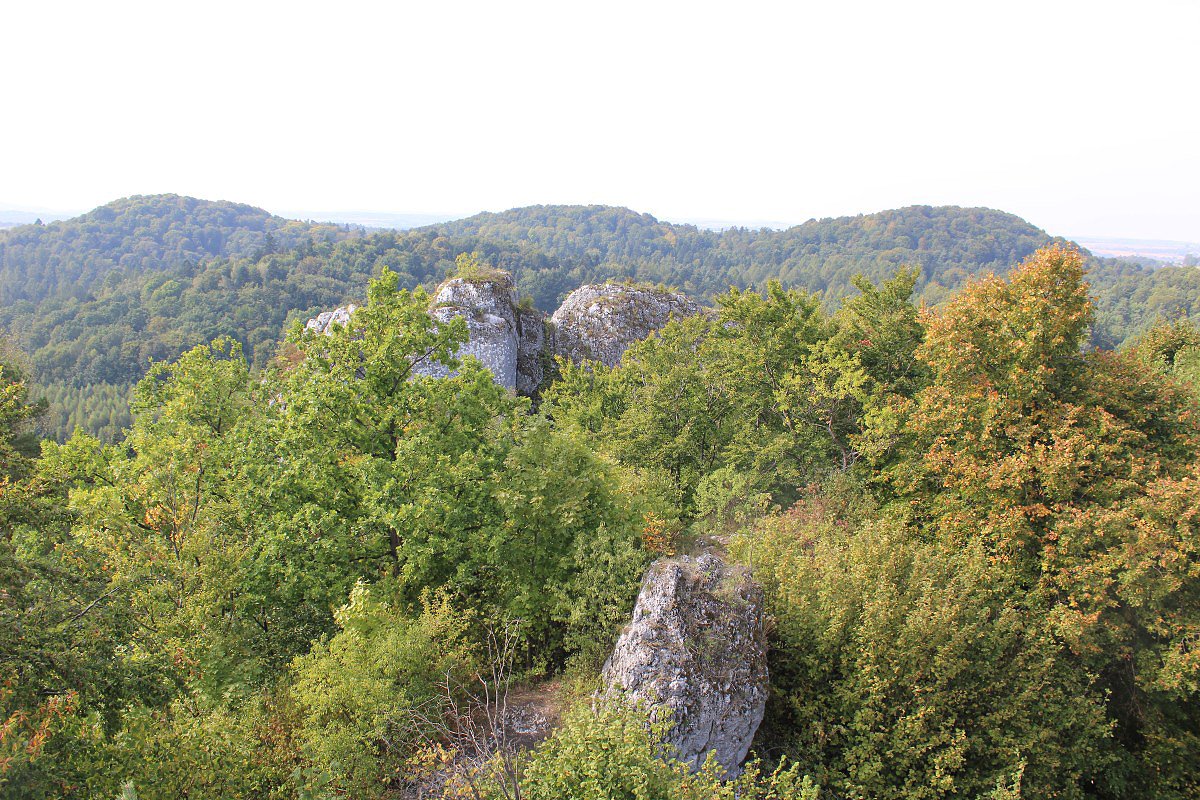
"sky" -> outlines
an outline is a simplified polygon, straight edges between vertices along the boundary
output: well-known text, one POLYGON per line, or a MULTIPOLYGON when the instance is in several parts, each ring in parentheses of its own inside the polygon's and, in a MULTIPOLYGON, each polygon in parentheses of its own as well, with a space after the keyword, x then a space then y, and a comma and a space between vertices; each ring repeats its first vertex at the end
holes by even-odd
POLYGON ((987 206, 1015 213, 1055 234, 1200 241, 1200 6, 1198 0, 942 2, 621 2, 266 2, 97 2, 7 3, 0 12, 0 206, 82 210, 131 194, 168 192, 251 203, 279 213, 327 210, 460 214, 540 203, 596 203, 627 206, 665 219, 792 223, 916 204, 987 206))

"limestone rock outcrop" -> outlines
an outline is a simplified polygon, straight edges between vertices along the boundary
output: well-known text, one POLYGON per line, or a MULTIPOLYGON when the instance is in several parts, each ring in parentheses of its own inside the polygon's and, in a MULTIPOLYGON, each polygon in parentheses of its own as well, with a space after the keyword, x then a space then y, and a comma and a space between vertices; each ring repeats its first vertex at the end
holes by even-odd
POLYGON ((555 330, 555 353, 576 363, 586 360, 597 360, 610 367, 617 365, 626 349, 666 325, 672 317, 680 318, 701 313, 703 308, 689 297, 678 293, 621 284, 594 284, 581 287, 570 294, 551 317, 555 330))
MULTIPOLYGON (((469 340, 458 349, 457 357, 473 356, 491 371, 496 383, 520 394, 534 396, 544 379, 543 352, 552 347, 553 336, 546 323, 546 315, 536 309, 520 307, 510 274, 498 271, 483 278, 452 278, 440 285, 430 306, 430 314, 436 323, 462 316, 467 322, 469 340)), ((348 305, 323 313, 307 321, 306 328, 329 335, 335 323, 345 325, 357 306, 348 305)), ((449 368, 436 362, 419 366, 417 373, 434 377, 445 377, 453 373, 449 368)))
MULTIPOLYGON (((519 304, 511 275, 497 270, 482 277, 453 277, 439 286, 429 310, 436 323, 463 316, 468 326, 469 339, 458 351, 458 357, 473 356, 492 372, 496 383, 525 396, 535 397, 545 379, 545 365, 552 355, 560 355, 576 363, 595 359, 609 366, 616 366, 627 348, 663 327, 672 319, 703 313, 704 308, 683 294, 620 284, 586 285, 572 292, 548 320, 544 312, 519 304)), ((335 324, 348 324, 354 304, 323 313, 307 321, 308 328, 327 335, 335 324)), ((442 364, 433 363, 420 366, 419 374, 442 378, 453 373, 442 364)))
POLYGON ((624 630, 602 672, 606 695, 645 705, 654 718, 669 709, 672 728, 667 738, 680 760, 697 768, 713 750, 717 761, 732 775, 738 774, 765 711, 768 689, 767 651, 762 591, 744 568, 729 565, 708 552, 694 559, 685 556, 658 560, 648 570, 635 605, 632 621, 624 630))
MULTIPOLYGON (((495 382, 515 392, 517 383, 518 330, 517 321, 517 294, 510 276, 505 273, 498 273, 493 277, 482 279, 450 278, 437 289, 430 312, 435 322, 446 322, 455 317, 463 317, 467 323, 469 338, 459 349, 457 357, 473 356, 492 372, 495 382)), ((435 377, 444 377, 452 372, 440 364, 434 363, 422 368, 421 373, 435 377)))
POLYGON ((354 304, 349 304, 330 311, 323 312, 316 317, 308 320, 306 324, 306 328, 329 336, 332 332, 332 326, 336 324, 344 326, 348 324, 352 313, 359 307, 354 304))

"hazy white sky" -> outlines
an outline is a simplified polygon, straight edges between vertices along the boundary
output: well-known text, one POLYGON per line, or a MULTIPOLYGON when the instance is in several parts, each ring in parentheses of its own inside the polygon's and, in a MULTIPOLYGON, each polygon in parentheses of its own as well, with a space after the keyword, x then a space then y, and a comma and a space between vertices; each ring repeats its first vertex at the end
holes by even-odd
POLYGON ((122 2, 8 2, 0 9, 0 202, 61 209, 85 209, 128 194, 170 192, 253 203, 277 211, 319 209, 470 213, 536 203, 622 204, 666 218, 795 221, 922 203, 990 206, 1011 211, 1057 234, 1200 240, 1200 4, 1197 0, 942 2, 547 2, 122 2))

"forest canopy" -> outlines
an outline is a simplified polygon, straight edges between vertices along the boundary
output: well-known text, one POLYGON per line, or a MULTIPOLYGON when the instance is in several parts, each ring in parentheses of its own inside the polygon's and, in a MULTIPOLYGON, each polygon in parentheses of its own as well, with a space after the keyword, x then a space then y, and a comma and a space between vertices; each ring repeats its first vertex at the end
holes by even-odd
POLYGON ((223 336, 155 364, 131 394, 132 423, 119 446, 78 431, 66 442, 30 442, 30 425, 41 412, 19 367, 3 367, 0 417, 0 791, 15 798, 84 797, 601 797, 1143 798, 1182 800, 1200 792, 1200 333, 1186 320, 1156 326, 1121 352, 1086 347, 1095 311, 1080 252, 1057 244, 1037 251, 1006 277, 979 276, 933 309, 913 301, 920 270, 901 270, 880 282, 855 279, 856 294, 832 311, 819 295, 771 281, 760 291, 732 288, 714 297, 714 315, 677 320, 627 351, 619 367, 561 362, 538 408, 497 386, 479 362, 454 358, 466 324, 431 325, 428 294, 386 268, 369 285, 365 304, 327 337, 294 325, 280 356, 256 371, 239 341, 223 336), (771 695, 746 774, 732 782, 710 765, 694 773, 663 750, 664 720, 592 700, 596 670, 629 615, 646 564, 663 553, 719 551, 753 568, 769 610, 771 695), (475 687, 507 687, 501 674, 533 687, 560 686, 563 719, 546 741, 529 749, 467 747, 461 732, 475 687), (450 378, 419 378, 418 365, 435 359, 456 370, 450 378))
MULTIPOLYGON (((901 268, 914 268, 916 297, 936 306, 971 277, 1006 271, 1053 238, 1013 215, 987 209, 917 206, 855 217, 815 220, 783 231, 734 228, 718 232, 665 222, 621 208, 598 206, 538 206, 478 216, 408 232, 374 231, 286 220, 249 206, 168 195, 129 197, 67 221, 0 231, 0 321, 10 340, 29 355, 34 388, 51 402, 52 412, 42 420, 43 431, 62 441, 78 426, 112 441, 131 422, 125 407, 132 386, 144 375, 151 360, 170 360, 221 335, 237 338, 253 368, 262 369, 289 323, 360 298, 363 285, 385 267, 397 273, 402 287, 432 289, 453 271, 458 255, 475 253, 492 266, 512 272, 519 290, 544 311, 552 311, 567 293, 585 283, 624 280, 672 286, 710 302, 730 287, 763 289, 770 280, 815 294, 829 310, 856 293, 855 276, 879 283, 901 268)), ((1089 280, 1098 305, 1089 336, 1090 344, 1113 350, 1161 320, 1195 319, 1200 312, 1200 272, 1193 268, 1155 268, 1116 259, 1089 259, 1089 280)))

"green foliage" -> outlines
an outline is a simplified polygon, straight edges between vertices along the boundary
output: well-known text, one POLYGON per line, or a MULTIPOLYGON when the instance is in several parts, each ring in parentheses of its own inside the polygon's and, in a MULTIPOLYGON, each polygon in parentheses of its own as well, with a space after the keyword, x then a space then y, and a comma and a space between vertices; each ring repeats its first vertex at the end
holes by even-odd
POLYGON ((646 561, 636 548, 638 524, 630 507, 616 493, 616 484, 608 469, 584 446, 552 431, 547 423, 537 419, 507 456, 494 493, 504 522, 493 529, 492 554, 503 593, 501 603, 508 613, 522 620, 530 652, 552 653, 562 640, 564 622, 571 632, 567 643, 576 649, 605 644, 627 613, 646 561))
POLYGON ((886 392, 909 396, 922 386, 927 378, 924 367, 915 356, 917 349, 924 339, 925 333, 917 307, 910 301, 919 276, 914 269, 902 269, 878 287, 861 277, 854 278, 853 284, 860 294, 846 299, 835 318, 839 328, 834 340, 840 348, 857 356, 862 368, 873 381, 886 392))
POLYGON ((71 760, 77 763, 89 757, 95 760, 81 777, 80 796, 132 796, 142 800, 166 800, 183 797, 258 798, 278 800, 293 796, 290 775, 299 763, 288 731, 280 727, 279 710, 259 697, 251 697, 234 706, 197 695, 184 695, 163 709, 135 707, 125 713, 119 735, 100 741, 96 731, 75 740, 82 753, 73 754, 71 760))
POLYGON ((260 257, 281 248, 290 249, 311 238, 341 238, 347 234, 330 225, 321 226, 286 220, 245 204, 207 201, 167 194, 124 198, 100 207, 80 217, 44 225, 24 225, 0 233, 0 302, 8 304, 23 300, 36 301, 60 292, 85 293, 94 285, 109 281, 114 269, 136 274, 191 264, 216 256, 260 257))
POLYGON ((814 296, 772 283, 764 294, 734 290, 719 297, 716 318, 697 317, 669 324, 658 335, 629 348, 617 369, 561 364, 561 379, 543 393, 543 409, 559 426, 582 437, 630 469, 665 471, 671 485, 668 497, 690 516, 707 517, 720 524, 739 508, 763 507, 765 497, 786 505, 795 499, 799 488, 834 470, 847 471, 857 462, 866 419, 884 408, 885 397, 914 390, 922 376, 912 357, 921 335, 916 309, 907 300, 912 274, 905 274, 878 290, 864 283, 865 294, 834 318, 826 314, 814 296))
POLYGON ((13 365, 0 362, 0 483, 0 487, 14 479, 21 477, 28 471, 32 446, 27 434, 28 427, 26 423, 44 411, 44 404, 28 403, 29 395, 22 373, 13 365))
MULTIPOLYGON (((473 239, 449 239, 425 233, 380 233, 365 237, 328 226, 302 225, 272 218, 228 216, 230 226, 218 238, 227 246, 208 254, 159 253, 147 263, 126 259, 128 248, 147 247, 133 231, 157 230, 161 226, 210 225, 205 215, 212 204, 167 197, 136 202, 119 217, 133 227, 93 238, 69 234, 69 253, 53 239, 54 225, 28 232, 35 239, 4 252, 16 271, 44 269, 26 264, 34 247, 47 262, 70 260, 89 265, 115 262, 100 273, 86 268, 76 284, 48 266, 45 291, 0 307, 0 324, 14 332, 14 341, 30 355, 39 389, 52 401, 52 410, 41 426, 44 433, 63 441, 77 425, 112 441, 130 421, 121 399, 144 374, 150 361, 171 361, 189 349, 224 335, 237 338, 252 368, 264 368, 276 353, 281 331, 291 321, 302 320, 359 296, 365 283, 385 268, 395 271, 403 288, 432 287, 455 269, 456 256, 471 252, 500 269, 548 270, 548 257, 473 239), (276 239, 278 252, 258 253, 265 225, 276 239)), ((17 274, 0 271, 0 291, 9 277, 24 292, 26 285, 17 274)), ((118 223, 93 220, 80 225, 107 230, 118 223)))
POLYGON ((106 383, 90 383, 80 386, 59 382, 52 382, 45 386, 37 386, 36 390, 46 401, 47 411, 38 418, 35 431, 41 436, 64 442, 76 430, 89 433, 105 443, 112 443, 121 439, 134 420, 129 408, 133 385, 117 385, 106 383))
POLYGON ((1105 772, 1095 778, 1103 796, 1121 796, 1125 786, 1137 783, 1142 797, 1184 797, 1196 789, 1183 752, 1193 752, 1200 723, 1194 691, 1195 665, 1180 656, 1200 626, 1192 596, 1197 591, 1194 510, 1185 497, 1192 487, 1200 440, 1194 397, 1132 357, 1080 351, 1091 309, 1082 280, 1082 258, 1071 250, 1047 249, 1031 259, 1006 282, 992 278, 970 286, 927 325, 927 338, 918 355, 932 373, 931 384, 917 394, 906 418, 911 454, 891 471, 893 486, 924 529, 953 546, 979 541, 1013 581, 1013 596, 1048 620, 1051 632, 1067 646, 1080 671, 1098 676, 1114 732, 1105 772))
POLYGON ((558 800, 562 798, 593 798, 597 800, 656 800, 660 798, 707 800, 742 798, 749 800, 817 800, 820 792, 809 778, 800 776, 797 766, 779 768, 770 774, 762 774, 758 764, 753 762, 739 779, 726 781, 721 769, 711 759, 696 773, 671 757, 663 742, 668 722, 650 723, 645 714, 617 703, 602 703, 593 708, 581 703, 572 710, 552 737, 532 755, 521 779, 523 794, 533 800, 558 800))
POLYGON ((899 522, 863 513, 864 499, 851 497, 852 509, 820 494, 738 538, 734 550, 765 584, 776 623, 772 653, 772 710, 767 734, 836 795, 900 799, 986 796, 995 786, 1017 781, 1025 797, 1084 797, 1083 787, 1103 769, 1107 725, 1103 712, 1103 696, 1087 673, 1076 669, 1037 611, 1014 601, 1019 591, 1003 568, 992 562, 979 541, 964 546, 924 541, 899 522))
MULTIPOLYGON (((33 358, 33 377, 56 405, 42 430, 63 441, 78 424, 110 441, 129 423, 116 400, 141 377, 149 360, 172 360, 191 347, 224 335, 236 336, 252 366, 262 368, 272 358, 283 325, 345 303, 385 266, 398 274, 400 287, 429 289, 458 269, 460 255, 511 273, 521 293, 543 310, 552 310, 566 293, 587 282, 618 280, 677 287, 699 297, 714 297, 731 287, 765 286, 771 280, 811 292, 828 307, 862 289, 860 276, 879 283, 902 267, 911 268, 912 289, 923 299, 938 304, 966 280, 991 270, 1003 273, 1052 238, 1014 216, 984 209, 915 207, 850 218, 815 220, 784 231, 733 229, 717 233, 663 222, 619 208, 542 206, 484 215, 405 233, 364 231, 283 220, 248 206, 162 195, 119 200, 76 219, 43 226, 22 226, 0 234, 0 322, 33 358)), ((1195 268, 1150 269, 1122 261, 1092 259, 1093 283, 1100 302, 1092 343, 1110 347, 1145 329, 1155 317, 1196 316, 1200 285, 1195 268)))
MULTIPOLYGON (((906 264, 920 267, 920 287, 940 298, 966 278, 990 270, 1005 270, 1051 240, 1048 235, 1014 216, 986 209, 917 206, 855 217, 816 220, 782 231, 735 228, 718 232, 669 223, 622 208, 595 206, 533 206, 499 213, 487 213, 433 227, 442 234, 516 243, 575 264, 575 285, 612 278, 676 286, 695 296, 715 296, 730 287, 764 286, 772 278, 830 299, 850 294, 856 273, 879 282, 906 264)), ((542 306, 540 292, 531 292, 542 306)))
POLYGON ((443 686, 454 686, 470 676, 475 661, 466 640, 467 620, 450 606, 444 597, 429 596, 419 616, 407 615, 393 603, 381 597, 387 590, 359 583, 336 616, 339 632, 294 663, 292 692, 302 717, 297 736, 306 756, 316 770, 333 778, 329 788, 361 798, 383 796, 390 782, 401 779, 403 767, 421 736, 435 735, 429 726, 436 700, 444 696, 443 686))
POLYGON ((1193 394, 1200 400, 1200 327, 1188 321, 1178 320, 1172 323, 1160 323, 1135 340, 1130 347, 1131 352, 1140 360, 1191 388, 1193 394))
POLYGON ((71 536, 99 559, 108 584, 107 593, 120 597, 141 627, 133 642, 144 652, 190 651, 196 643, 188 641, 195 622, 210 610, 209 575, 225 575, 226 565, 220 541, 235 507, 237 433, 251 409, 249 374, 236 342, 220 339, 209 346, 195 348, 173 365, 156 364, 134 394, 135 421, 123 448, 104 447, 81 436, 60 447, 48 444, 44 460, 47 473, 63 476, 73 484, 69 506, 78 515, 71 536))
POLYGON ((14 719, 13 736, 34 736, 47 719, 45 754, 12 767, 36 797, 71 784, 113 796, 127 784, 143 798, 198 793, 237 797, 283 792, 294 771, 305 792, 324 782, 363 792, 389 790, 414 732, 406 716, 432 698, 447 669, 468 670, 471 645, 491 621, 521 620, 529 667, 554 670, 571 654, 593 661, 629 610, 645 561, 638 540, 644 509, 620 474, 501 389, 473 359, 460 364, 452 356, 466 334, 461 322, 432 326, 425 294, 398 289, 396 275, 385 271, 348 325, 327 336, 293 330, 294 355, 262 379, 253 379, 237 342, 226 338, 192 349, 173 363, 156 363, 134 392, 132 425, 119 448, 80 434, 61 445, 47 442, 37 469, 13 488, 0 549, 3 618, 20 622, 2 634, 19 668, 5 671, 5 713, 14 719), (280 743, 267 762, 239 767, 262 735, 280 743), (44 704, 45 691, 85 685, 57 710, 44 704), (431 379, 414 374, 434 361, 456 370, 454 377, 431 379), (213 767, 200 765, 201 753, 212 753, 213 767))
POLYGON ((75 697, 69 694, 45 698, 31 708, 28 704, 15 701, 10 677, 0 689, 0 790, 4 790, 6 797, 18 798, 43 796, 48 786, 46 771, 53 763, 53 752, 47 752, 47 746, 60 732, 64 719, 72 713, 75 703, 75 697))
POLYGON ((1096 299, 1096 316, 1090 336, 1090 344, 1107 349, 1117 349, 1156 325, 1158 320, 1187 320, 1193 323, 1200 322, 1200 271, 1193 266, 1144 266, 1123 259, 1093 258, 1088 261, 1088 281, 1096 299))
MULTIPOLYGON (((69 294, 97 276, 82 270, 44 303, 69 312, 24 329, 29 336, 72 326, 99 336, 75 350, 37 339, 34 373, 62 354, 47 393, 77 425, 89 383, 100 398, 87 425, 126 431, 119 446, 82 434, 38 448, 29 431, 40 409, 10 357, 0 373, 0 787, 6 797, 396 797, 412 785, 415 747, 436 755, 465 719, 440 716, 482 670, 480 645, 491 628, 520 629, 518 667, 526 679, 601 662, 629 611, 648 558, 700 539, 749 563, 768 592, 773 691, 759 749, 780 759, 772 773, 753 761, 742 778, 724 783, 711 763, 695 774, 668 757, 657 726, 636 710, 577 707, 541 748, 502 763, 527 797, 817 797, 810 773, 835 797, 1143 797, 1172 800, 1195 796, 1200 740, 1200 576, 1200 435, 1195 328, 1184 320, 1152 329, 1124 354, 1084 350, 1094 309, 1083 281, 1084 256, 1064 248, 1043 249, 1007 278, 980 279, 931 312, 909 298, 967 276, 972 268, 901 270, 880 285, 854 278, 857 294, 831 313, 826 302, 846 265, 835 247, 912 239, 900 250, 986 259, 962 213, 927 210, 812 224, 790 232, 708 234, 608 210, 545 210, 545 219, 591 219, 595 229, 516 227, 521 212, 499 217, 508 245, 423 231, 314 242, 280 254, 282 236, 256 252, 171 267, 177 236, 82 299, 69 294), (690 252, 698 281, 738 273, 741 248, 796 267, 809 255, 783 246, 822 229, 834 238, 803 245, 826 258, 830 283, 815 293, 778 283, 719 295, 714 313, 677 322, 628 350, 619 368, 562 363, 537 415, 472 359, 455 357, 467 333, 461 319, 433 326, 423 285, 485 261, 510 270, 542 303, 563 276, 650 277, 690 252), (171 313, 243 322, 228 300, 314 297, 329 307, 376 271, 363 306, 326 336, 293 324, 278 359, 267 358, 276 330, 243 338, 175 336, 171 313), (123 388, 142 370, 118 366, 71 385, 72 370, 146 352, 119 343, 137 340, 164 348, 131 393, 123 388), (534 244, 569 252, 575 263, 533 254, 534 244), (94 304, 138 296, 101 320, 94 304), (622 236, 627 264, 612 261, 622 236)), ((21 300, 0 313, 26 326, 38 307, 21 300)), ((266 311, 276 327, 288 316, 291 299, 266 311)), ((1005 220, 966 212, 981 227, 1005 220)))
POLYGON ((498 279, 506 274, 501 270, 495 269, 482 260, 478 253, 462 253, 456 258, 455 265, 454 277, 458 278, 471 283, 480 283, 498 279))

